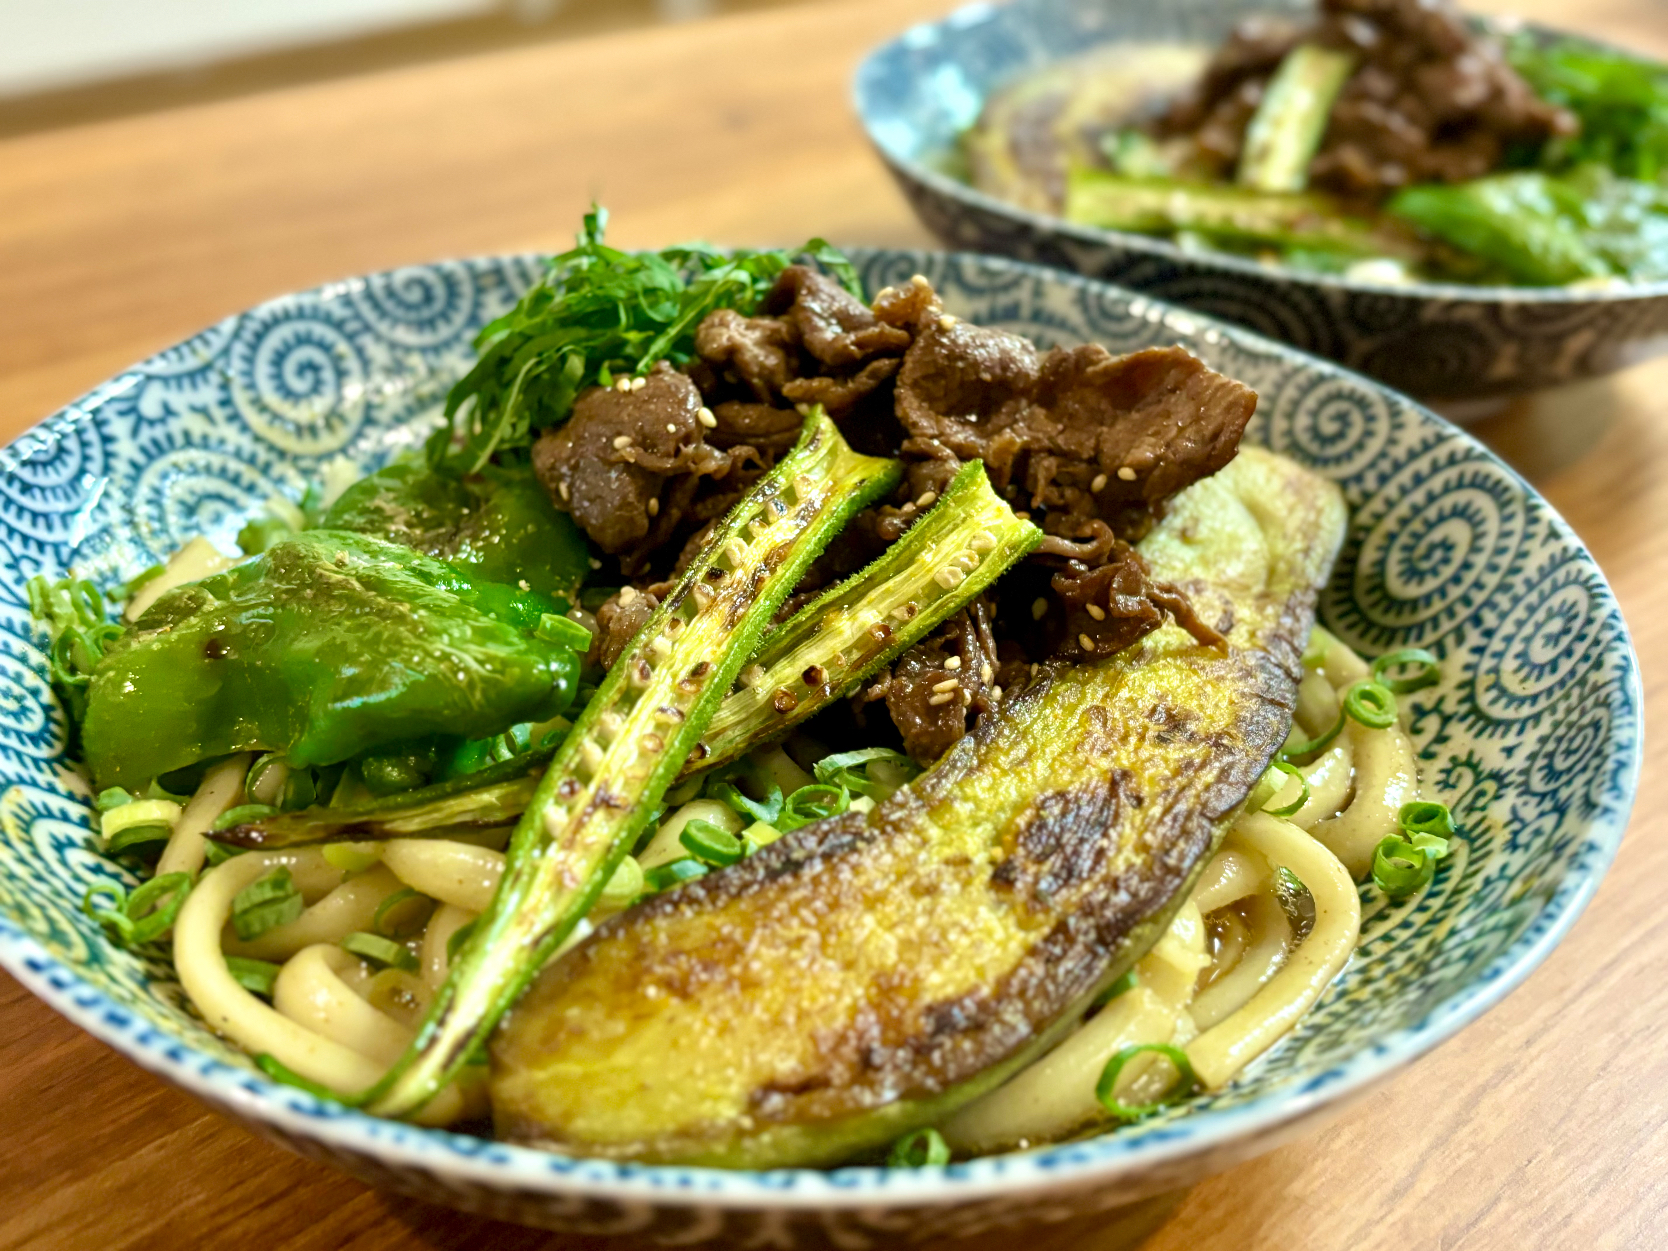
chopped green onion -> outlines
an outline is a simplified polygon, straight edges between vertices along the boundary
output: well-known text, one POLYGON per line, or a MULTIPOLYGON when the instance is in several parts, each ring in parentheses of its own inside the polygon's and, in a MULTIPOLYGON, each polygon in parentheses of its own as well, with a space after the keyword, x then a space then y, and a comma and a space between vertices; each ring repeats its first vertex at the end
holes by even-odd
POLYGON ((1374 661, 1371 668, 1372 678, 1397 695, 1404 694, 1438 684, 1441 679, 1440 667, 1433 654, 1423 649, 1411 648, 1388 654, 1374 661), (1419 666, 1411 676, 1396 679, 1384 676, 1390 670, 1406 666, 1419 666))
POLYGON ((477 924, 477 919, 472 919, 457 928, 448 938, 446 946, 448 965, 455 962, 458 954, 473 935, 477 924))
POLYGON ((322 849, 323 858, 332 866, 347 874, 356 874, 366 871, 381 859, 382 847, 378 842, 339 842, 325 844, 322 849))
POLYGON ((711 822, 693 818, 685 824, 679 835, 679 842, 691 855, 710 864, 721 867, 736 863, 744 857, 745 849, 739 838, 711 822))
POLYGON ((1098 1009, 1137 986, 1138 980, 1135 970, 1131 968, 1097 995, 1090 1004, 1092 1008, 1098 1009))
POLYGON ((752 817, 754 820, 775 823, 782 811, 784 799, 781 789, 774 781, 770 782, 765 801, 757 802, 747 797, 731 780, 721 780, 709 785, 708 792, 712 797, 728 805, 739 815, 752 817))
POLYGON ((850 794, 846 787, 823 783, 814 783, 798 789, 785 799, 781 812, 772 824, 782 833, 787 833, 819 820, 842 814, 850 808, 850 794))
POLYGON ((157 876, 146 882, 129 894, 115 883, 100 883, 90 888, 83 900, 83 911, 108 931, 121 944, 131 949, 155 940, 171 927, 192 887, 192 877, 189 873, 179 872, 157 876))
POLYGON ((1301 943, 1313 930, 1317 915, 1317 908, 1313 894, 1302 880, 1288 867, 1280 866, 1275 873, 1274 892, 1276 899, 1292 928, 1294 941, 1301 943))
POLYGON ((1122 1121, 1137 1120, 1185 1099, 1197 1091, 1200 1085, 1196 1074, 1185 1052, 1173 1045, 1160 1043, 1146 1043, 1126 1046, 1113 1055, 1104 1067, 1095 1087, 1096 1098, 1112 1117, 1122 1121), (1124 1067, 1137 1056, 1145 1052, 1164 1056, 1175 1067, 1176 1079, 1166 1091, 1151 1103, 1136 1105, 1125 1104, 1116 1094, 1116 1082, 1124 1067))
POLYGON ((692 857, 685 857, 647 870, 644 874, 646 887, 652 892, 657 893, 705 875, 706 867, 692 857))
POLYGON ((1419 891, 1433 879, 1437 862, 1447 854, 1450 845, 1446 839, 1427 834, 1416 834, 1410 839, 1400 835, 1391 835, 1382 840, 1375 850, 1372 866, 1372 877, 1383 893, 1393 901, 1405 898, 1419 891))
MULTIPOLYGON (((1271 766, 1271 771, 1294 778, 1299 782, 1300 794, 1297 800, 1277 808, 1264 806, 1263 810, 1270 815, 1283 818, 1293 816, 1307 804, 1312 793, 1306 779, 1296 766, 1285 760, 1277 759, 1271 766)), ((1278 795, 1284 788, 1283 783, 1277 783, 1274 795, 1278 795)))
POLYGON ((243 957, 227 956, 226 961, 227 970, 238 984, 253 994, 270 999, 276 979, 280 971, 280 965, 267 961, 243 957))
POLYGON ((100 792, 93 803, 98 812, 105 813, 133 802, 133 797, 128 791, 121 787, 112 787, 100 792))
POLYGON ((236 936, 243 941, 250 941, 281 925, 294 921, 302 914, 305 905, 287 867, 280 866, 242 889, 234 899, 231 919, 236 936))
POLYGON ((1403 805, 1399 811, 1398 824, 1407 835, 1425 834, 1445 838, 1455 836, 1456 829, 1451 812, 1445 804, 1432 801, 1414 801, 1403 805))
POLYGON ((272 805, 256 803, 239 805, 229 809, 216 818, 211 828, 212 832, 220 832, 242 824, 254 822, 280 814, 280 809, 272 805))
POLYGON ((854 794, 883 798, 921 772, 921 767, 903 753, 887 748, 868 748, 828 756, 814 763, 813 772, 818 782, 841 787, 854 794), (882 773, 897 777, 896 781, 872 778, 869 770, 880 763, 882 773))
POLYGON ((255 1057, 255 1063, 262 1073, 276 1082, 296 1088, 318 1099, 341 1103, 341 1097, 329 1089, 299 1075, 269 1054, 263 1053, 255 1057))
POLYGON ((1396 724, 1398 711, 1395 697, 1388 687, 1374 680, 1363 680, 1351 684, 1344 692, 1342 703, 1344 713, 1361 724, 1373 729, 1384 729, 1396 724))
MULTIPOLYGON (((1279 759, 1290 762, 1299 757, 1312 755, 1326 748, 1341 733, 1346 721, 1346 714, 1341 709, 1338 717, 1331 727, 1313 739, 1306 741, 1300 738, 1295 739, 1289 736, 1286 743, 1279 754, 1279 759)), ((1298 733, 1294 724, 1293 734, 1298 733)))
POLYGON ((535 637, 566 647, 582 655, 589 650, 593 639, 592 632, 581 623, 570 618, 553 614, 543 614, 534 632, 535 637))
POLYGON ((190 791, 183 793, 172 792, 163 785, 161 778, 151 779, 146 789, 144 798, 151 800, 165 800, 182 806, 190 799, 190 791))
POLYGON ((415 973, 419 965, 414 954, 404 945, 379 935, 363 932, 353 932, 341 939, 339 944, 343 950, 379 965, 415 973))
POLYGON ((105 851, 112 854, 140 844, 167 840, 172 833, 173 824, 182 815, 180 806, 168 800, 137 800, 108 809, 101 816, 100 826, 105 851))
POLYGON ((945 1140, 937 1130, 929 1127, 915 1131, 901 1138, 894 1143, 887 1157, 887 1166, 895 1168, 915 1168, 927 1166, 940 1166, 950 1162, 951 1152, 945 1140))
POLYGON ((635 901, 644 891, 645 877, 640 862, 628 855, 617 866, 599 895, 599 903, 615 907, 623 907, 635 901))
POLYGON ((391 939, 406 939, 420 932, 434 909, 434 901, 409 886, 388 895, 376 909, 373 916, 372 927, 376 935, 391 939))
POLYGON ((105 840, 104 850, 106 854, 114 855, 142 845, 168 841, 172 834, 172 826, 164 823, 130 825, 105 840))

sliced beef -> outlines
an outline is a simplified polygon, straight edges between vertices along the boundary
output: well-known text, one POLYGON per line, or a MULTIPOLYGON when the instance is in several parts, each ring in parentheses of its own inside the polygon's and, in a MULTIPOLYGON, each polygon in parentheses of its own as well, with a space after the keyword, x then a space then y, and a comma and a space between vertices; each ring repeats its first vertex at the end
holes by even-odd
POLYGON ((627 586, 605 601, 595 612, 599 632, 593 646, 596 652, 595 658, 604 670, 611 668, 659 604, 657 594, 627 586))
POLYGON ((1359 64, 1335 103, 1323 143, 1309 170, 1313 184, 1353 199, 1376 200, 1411 182, 1466 182, 1498 169, 1510 149, 1539 146, 1553 136, 1573 133, 1576 123, 1570 115, 1540 100, 1507 62, 1497 42, 1472 30, 1450 0, 1322 0, 1320 19, 1306 31, 1260 19, 1247 22, 1221 48, 1197 85, 1155 123, 1159 135, 1192 137, 1197 174, 1226 178, 1238 160, 1245 130, 1279 62, 1291 48, 1306 40, 1353 53, 1359 64))
POLYGON ((757 403, 769 406, 797 374, 797 358, 800 339, 798 330, 792 323, 776 317, 745 317, 732 309, 717 309, 707 315, 697 329, 695 345, 700 358, 716 369, 726 369, 749 390, 757 403))
POLYGON ((765 302, 765 312, 782 318, 796 330, 807 353, 823 366, 842 371, 860 366, 876 356, 899 355, 911 344, 907 331, 881 323, 873 312, 835 280, 807 266, 795 265, 784 270, 765 302))
POLYGON ((1197 617, 1186 594, 1172 584, 1154 580, 1146 563, 1135 549, 1117 540, 1106 563, 1092 569, 1079 563, 1053 576, 1051 584, 1060 604, 1044 613, 1044 622, 1055 638, 1050 654, 1070 661, 1107 657, 1135 643, 1172 618, 1204 646, 1220 646, 1226 641, 1221 633, 1197 617))
POLYGON ((783 396, 797 405, 821 405, 837 424, 854 411, 863 401, 876 394, 898 371, 901 361, 899 357, 882 357, 870 361, 855 373, 848 376, 824 376, 794 379, 782 388, 783 396))
POLYGON ((693 501, 702 477, 725 478, 740 448, 729 452, 705 444, 701 419, 702 397, 691 380, 662 361, 647 377, 610 388, 593 388, 580 396, 567 423, 541 436, 533 450, 534 471, 559 508, 570 512, 598 547, 621 558, 622 569, 629 574, 642 566, 649 553, 669 539, 693 501))
POLYGON ((708 431, 707 438, 715 447, 728 448, 744 445, 774 453, 785 451, 796 442, 803 426, 803 415, 790 408, 781 408, 768 404, 732 400, 718 402, 712 409, 716 425, 708 431))
POLYGON ((871 701, 882 697, 910 755, 923 764, 934 761, 967 732, 969 720, 997 706, 1003 696, 997 681, 1000 658, 990 622, 989 607, 982 599, 945 622, 903 656, 861 698, 871 701))

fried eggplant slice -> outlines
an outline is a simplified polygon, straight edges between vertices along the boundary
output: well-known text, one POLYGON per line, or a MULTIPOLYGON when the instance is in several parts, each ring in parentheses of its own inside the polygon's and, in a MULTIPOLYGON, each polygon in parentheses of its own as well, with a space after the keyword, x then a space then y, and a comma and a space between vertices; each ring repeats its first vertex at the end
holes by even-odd
POLYGON ((1091 664, 1056 664, 921 777, 867 814, 851 813, 797 831, 745 861, 644 903, 604 924, 591 939, 548 968, 494 1037, 492 1095, 500 1135, 578 1155, 757 1168, 830 1164, 851 1159, 937 1119, 994 1086, 1056 1042, 1099 991, 1124 973, 1154 942, 1288 732, 1315 601, 1342 540, 1346 511, 1333 485, 1268 452, 1248 448, 1224 470, 1183 493, 1141 548, 1156 576, 1181 585, 1229 644, 1209 649, 1172 624, 1116 656, 1091 664))

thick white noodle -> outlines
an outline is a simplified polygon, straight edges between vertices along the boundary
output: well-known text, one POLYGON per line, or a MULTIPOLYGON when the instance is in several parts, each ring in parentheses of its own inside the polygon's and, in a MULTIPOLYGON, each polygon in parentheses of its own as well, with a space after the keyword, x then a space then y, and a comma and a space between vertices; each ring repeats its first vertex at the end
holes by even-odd
POLYGON ((1355 879, 1364 878, 1370 870, 1374 851, 1382 839, 1398 831, 1401 806, 1418 798, 1417 760, 1411 741, 1398 726, 1374 730, 1351 719, 1345 729, 1353 756, 1355 773, 1354 796, 1342 813, 1334 819, 1316 822, 1308 831, 1336 855, 1355 879))
POLYGON ((1263 856, 1271 866, 1287 867, 1309 887, 1317 912, 1311 933, 1291 953, 1284 966, 1245 1005, 1192 1041, 1186 1051, 1202 1083, 1209 1089, 1219 1088, 1293 1027, 1339 973, 1353 951, 1359 934, 1360 906, 1354 881, 1335 856, 1294 824, 1258 812, 1241 818, 1234 827, 1234 839, 1263 856))
POLYGON ((384 844, 382 861, 400 880, 425 895, 471 912, 485 911, 502 875, 505 858, 501 852, 447 840, 415 839, 393 839, 384 844))
POLYGON ((442 904, 429 920, 420 945, 419 965, 422 980, 430 991, 437 990, 444 982, 449 970, 447 947, 449 941, 459 928, 473 920, 478 914, 451 904, 442 904))
POLYGON ((1317 672, 1307 672, 1299 685, 1297 705, 1295 718, 1299 731, 1307 736, 1312 737, 1328 729, 1335 723, 1339 710, 1339 695, 1323 675, 1317 672))
POLYGON ((254 753, 238 753, 211 767, 176 823, 156 869, 157 875, 178 872, 197 874, 203 866, 206 856, 205 834, 219 816, 242 801, 244 777, 254 757, 254 753))
MULTIPOLYGON (((299 1076, 346 1095, 365 1089, 379 1079, 385 1066, 355 1050, 294 1022, 244 989, 230 974, 219 942, 238 892, 276 867, 287 866, 303 891, 326 880, 339 880, 340 871, 329 865, 316 847, 296 850, 246 854, 229 859, 204 875, 185 902, 174 927, 174 960, 182 987, 209 1026, 253 1054, 269 1054, 299 1076)), ((415 1118, 422 1124, 445 1125, 457 1119, 466 1110, 463 1098, 455 1088, 446 1088, 415 1118)))
POLYGON ((414 1035, 368 1003, 342 980, 341 973, 351 967, 358 973, 361 961, 335 944, 322 943, 307 947, 284 964, 274 985, 273 1006, 285 1017, 386 1067, 399 1057, 414 1035))
POLYGON ((1201 1030, 1208 1030, 1247 1003, 1277 972, 1286 958, 1292 937, 1291 926, 1279 904, 1271 893, 1261 893, 1245 901, 1244 910, 1249 926, 1249 941, 1234 965, 1198 994, 1191 1007, 1192 1018, 1201 1030))
MULTIPOLYGON (((1352 739, 1346 734, 1342 734, 1328 749, 1307 765, 1298 766, 1310 788, 1310 797, 1290 819, 1301 828, 1311 831, 1317 822, 1334 816, 1343 808, 1349 797, 1354 777, 1352 739)), ((1297 796, 1293 794, 1282 797, 1285 803, 1293 802, 1297 796)), ((1280 807, 1282 803, 1276 802, 1269 806, 1280 807)))
POLYGON ((1357 681, 1371 678, 1371 670, 1367 662, 1351 649, 1318 625, 1314 632, 1315 639, 1324 643, 1325 651, 1319 670, 1336 690, 1340 691, 1357 681))
POLYGON ((1201 875, 1192 896, 1192 902, 1204 916, 1250 895, 1269 888, 1270 880, 1268 869, 1261 857, 1230 847, 1224 847, 1213 858, 1201 875))
MULTIPOLYGON (((296 920, 269 930, 252 940, 242 941, 229 929, 221 944, 228 955, 282 962, 314 944, 338 942, 353 932, 371 932, 376 911, 383 901, 402 888, 400 880, 384 865, 378 864, 338 885, 309 907, 296 920)), ((312 893, 303 887, 304 897, 312 893)))

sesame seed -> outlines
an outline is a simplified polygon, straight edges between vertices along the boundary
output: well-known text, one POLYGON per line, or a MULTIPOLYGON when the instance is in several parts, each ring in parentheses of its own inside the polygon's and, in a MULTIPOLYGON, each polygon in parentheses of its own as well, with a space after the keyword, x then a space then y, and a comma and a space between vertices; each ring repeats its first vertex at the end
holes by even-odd
POLYGON ((1104 610, 1094 603, 1089 603, 1085 606, 1089 614, 1094 620, 1099 621, 1105 620, 1106 615, 1104 610))
POLYGON ((600 766, 603 758, 603 753, 600 747, 592 740, 586 739, 581 746, 580 752, 582 760, 586 767, 594 771, 600 766))
POLYGON ((932 505, 938 497, 936 491, 928 490, 918 497, 915 502, 918 507, 922 508, 926 508, 932 505))
POLYGON ((701 425, 709 429, 716 427, 717 423, 717 419, 711 409, 706 406, 702 406, 698 409, 697 418, 701 425))
POLYGON ((989 663, 982 663, 980 673, 981 681, 988 685, 991 683, 993 676, 993 670, 989 663))
POLYGON ((959 656, 952 656, 946 660, 945 665, 946 670, 953 671, 959 670, 962 665, 962 658, 959 656))
MULTIPOLYGON (((588 559, 589 568, 594 571, 600 569, 602 562, 598 559, 593 557, 588 559)), ((566 494, 566 489, 564 483, 564 498, 566 494)))
POLYGON ((615 390, 621 393, 626 393, 630 391, 631 387, 631 379, 627 377, 623 377, 615 381, 615 390))
POLYGON ((916 507, 915 502, 911 501, 905 503, 899 511, 906 516, 912 514, 916 511, 916 507))
POLYGON ((1136 471, 1128 465, 1118 468, 1117 474, 1118 478, 1124 481, 1134 481, 1137 476, 1136 471))
POLYGON ((658 515, 660 508, 660 504, 658 498, 652 498, 648 501, 647 508, 647 512, 650 517, 654 517, 658 515))
POLYGON ((629 585, 622 587, 618 595, 618 602, 622 605, 629 605, 636 599, 638 592, 634 587, 629 585))
POLYGON ((930 282, 924 275, 917 273, 911 277, 910 281, 914 286, 922 288, 930 287, 930 282))
POLYGON ((569 485, 566 481, 559 482, 559 492, 564 502, 569 501, 571 497, 569 485))
POLYGON ((621 435, 614 438, 613 443, 614 448, 618 450, 622 450, 631 445, 632 439, 630 435, 621 435))
POLYGON ((940 694, 936 694, 929 697, 928 702, 929 706, 941 706, 949 703, 956 698, 954 692, 945 692, 940 694))
POLYGON ((667 638, 659 636, 650 644, 650 651, 659 659, 665 659, 671 652, 671 644, 667 638))
POLYGON ((1084 651, 1093 653, 1094 649, 1094 644, 1092 639, 1086 634, 1080 634, 1078 640, 1081 647, 1084 651))
POLYGON ((1030 664, 1029 673, 1029 678, 1034 681, 1039 673, 1039 665, 1034 662, 1030 664))
POLYGON ((939 321, 939 325, 941 329, 946 330, 953 328, 956 324, 957 320, 954 316, 946 314, 942 316, 939 321))
POLYGON ((958 689, 960 685, 959 678, 951 677, 933 685, 932 690, 940 693, 953 690, 958 689))
POLYGON ((795 405, 795 410, 803 417, 809 417, 811 410, 811 405, 807 403, 802 402, 795 405))
POLYGON ((1047 601, 1043 598, 1039 597, 1033 603, 1031 609, 1032 615, 1034 620, 1039 620, 1046 614, 1048 606, 1047 601))
POLYGON ((1091 491, 1097 493, 1103 490, 1107 483, 1107 474, 1101 473, 1095 476, 1090 485, 1091 491))
POLYGON ((972 538, 970 546, 974 552, 985 553, 995 549, 997 543, 995 536, 989 530, 984 530, 972 538))
POLYGON ((875 297, 875 302, 878 303, 884 300, 894 297, 897 293, 895 287, 888 286, 881 289, 875 297))
POLYGON ((1014 515, 1018 519, 1024 521, 1029 521, 1031 517, 1030 511, 1016 511, 1014 515))
POLYGON ((991 691, 991 696, 992 702, 1000 702, 1003 695, 1003 688, 1000 686, 994 686, 991 691))
POLYGON ((632 379, 630 387, 631 391, 636 392, 643 390, 646 386, 647 380, 644 376, 632 379))
POLYGON ((966 574, 961 570, 953 566, 947 565, 938 570, 934 575, 934 580, 942 587, 947 590, 953 590, 965 580, 966 574))
POLYGON ((675 423, 667 423, 666 429, 669 434, 676 434, 678 429, 675 423))
POLYGON ((970 706, 972 699, 972 692, 966 688, 962 688, 960 693, 962 705, 965 707, 970 706))

